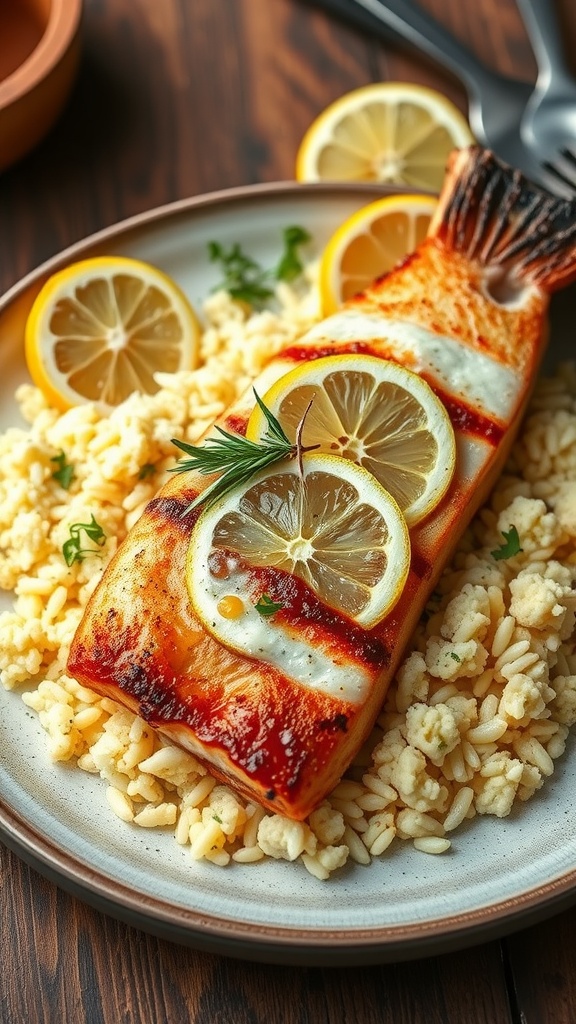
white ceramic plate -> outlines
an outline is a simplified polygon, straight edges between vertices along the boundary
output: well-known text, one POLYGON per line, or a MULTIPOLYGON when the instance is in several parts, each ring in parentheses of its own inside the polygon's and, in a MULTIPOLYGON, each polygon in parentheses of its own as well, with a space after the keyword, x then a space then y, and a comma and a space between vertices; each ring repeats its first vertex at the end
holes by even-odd
MULTIPOLYGON (((453 850, 440 857, 427 856, 400 842, 390 855, 366 868, 352 865, 328 882, 315 881, 301 865, 273 862, 220 869, 205 863, 193 863, 168 833, 142 831, 115 818, 107 805, 102 781, 69 766, 50 764, 38 718, 24 706, 17 693, 0 690, 0 830, 5 843, 47 876, 98 908, 161 936, 198 947, 247 958, 297 963, 353 964, 409 958, 459 948, 531 922, 569 904, 576 896, 576 757, 572 748, 561 761, 554 776, 536 797, 504 821, 478 817, 453 837, 453 850)), ((18 421, 13 392, 17 383, 27 378, 22 351, 23 324, 32 300, 48 273, 73 259, 104 252, 137 256, 160 266, 178 281, 196 306, 217 281, 217 269, 207 261, 207 241, 214 239, 226 244, 238 241, 265 266, 277 259, 282 229, 289 224, 306 225, 319 249, 339 222, 377 193, 369 187, 285 185, 252 187, 186 201, 134 219, 71 248, 29 276, 0 301, 0 425, 2 429, 18 421)), ((569 323, 576 307, 573 294, 566 293, 559 308, 562 322, 569 323)), ((571 350, 557 327, 554 358, 571 350)), ((9 597, 1 596, 0 608, 9 607, 9 597)))

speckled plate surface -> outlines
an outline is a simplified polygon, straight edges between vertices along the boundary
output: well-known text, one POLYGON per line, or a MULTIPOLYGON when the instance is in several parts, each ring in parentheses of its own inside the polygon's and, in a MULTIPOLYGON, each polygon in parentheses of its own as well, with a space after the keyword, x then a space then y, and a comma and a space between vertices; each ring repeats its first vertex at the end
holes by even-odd
MULTIPOLYGON (((427 856, 400 842, 387 857, 367 867, 351 865, 327 882, 318 882, 300 865, 274 862, 225 868, 193 862, 169 833, 141 830, 115 819, 106 802, 103 782, 68 765, 50 764, 39 722, 15 693, 0 690, 0 835, 4 842, 42 873, 97 908, 165 938, 212 951, 271 962, 342 965, 399 960, 442 952, 485 940, 554 913, 576 900, 576 752, 572 743, 543 790, 504 821, 479 817, 454 834, 452 851, 440 857, 427 856)), ((319 249, 340 221, 382 191, 360 186, 301 186, 282 184, 246 188, 185 201, 135 218, 76 245, 31 274, 0 301, 0 429, 20 422, 13 396, 15 385, 28 378, 23 358, 23 327, 29 307, 43 280, 54 269, 74 259, 105 252, 132 255, 155 263, 176 279, 197 307, 216 281, 216 269, 208 263, 206 243, 213 238, 227 244, 237 241, 266 266, 274 264, 282 229, 290 223, 305 224, 319 249)), ((548 363, 574 353, 567 326, 576 312, 574 290, 562 294, 553 311, 553 339, 548 363)), ((10 608, 10 595, 2 595, 0 609, 10 608)))

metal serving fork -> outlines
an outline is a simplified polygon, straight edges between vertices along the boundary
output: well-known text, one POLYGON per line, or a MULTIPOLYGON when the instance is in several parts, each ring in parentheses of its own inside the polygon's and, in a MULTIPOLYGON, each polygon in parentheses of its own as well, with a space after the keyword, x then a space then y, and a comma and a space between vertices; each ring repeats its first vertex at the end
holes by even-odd
MULTIPOLYGON (((469 120, 473 134, 479 143, 491 149, 504 161, 521 170, 531 180, 558 194, 566 194, 566 184, 553 177, 542 163, 542 151, 534 148, 520 133, 520 124, 534 88, 531 84, 508 78, 488 68, 463 44, 423 9, 409 0, 314 0, 321 6, 373 32, 404 39, 446 67, 460 79, 467 89, 469 102, 469 120)), ((551 0, 541 0, 545 4, 551 0)))
POLYGON ((554 0, 517 0, 538 64, 539 73, 535 89, 528 102, 521 124, 521 135, 523 140, 540 159, 542 170, 541 180, 546 179, 551 190, 570 198, 576 196, 576 83, 565 61, 559 28, 554 11, 554 0))
POLYGON ((422 8, 408 0, 323 0, 323 6, 373 31, 384 30, 385 36, 401 37, 455 74, 464 84, 468 92, 469 104, 468 118, 473 133, 478 142, 493 150, 504 160, 521 168, 527 174, 538 171, 539 165, 530 151, 526 152, 526 160, 518 164, 519 125, 527 103, 533 90, 533 85, 508 78, 488 68, 463 44, 422 8))

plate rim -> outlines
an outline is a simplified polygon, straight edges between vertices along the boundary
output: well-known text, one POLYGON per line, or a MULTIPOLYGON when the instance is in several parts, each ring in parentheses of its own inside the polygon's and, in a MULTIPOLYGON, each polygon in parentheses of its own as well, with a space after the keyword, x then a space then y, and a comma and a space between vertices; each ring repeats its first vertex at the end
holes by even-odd
MULTIPOLYGON (((432 920, 381 926, 347 927, 342 930, 323 927, 280 926, 212 915, 139 891, 61 849, 0 797, 0 838, 9 849, 45 877, 98 910, 159 937, 205 951, 261 962, 326 966, 363 965, 407 960, 448 952, 493 939, 542 920, 576 903, 576 866, 513 897, 432 920)), ((110 241, 118 242, 131 232, 187 213, 252 201, 318 195, 334 199, 365 196, 367 201, 402 191, 395 187, 365 183, 302 183, 283 181, 238 186, 173 201, 128 217, 76 241, 39 264, 0 296, 0 313, 61 266, 110 241)))
POLYGON ((492 940, 537 923, 574 905, 576 898, 574 871, 526 891, 522 896, 432 921, 420 921, 393 926, 336 929, 280 926, 225 918, 194 910, 139 891, 68 854, 0 799, 0 837, 8 848, 43 876, 97 910, 158 937, 186 946, 236 958, 295 965, 336 966, 354 966, 405 961, 454 951, 492 940))
MULTIPOLYGON (((273 199, 295 193, 306 195, 318 194, 337 197, 366 195, 368 201, 384 196, 400 194, 398 189, 385 184, 357 183, 302 183, 286 180, 237 186, 180 199, 145 210, 116 222, 71 243, 34 267, 10 286, 0 297, 0 313, 32 285, 40 283, 43 276, 52 273, 62 265, 93 247, 99 246, 110 238, 118 238, 142 227, 152 225, 158 221, 215 205, 240 203, 254 198, 273 199)), ((431 194, 418 189, 412 189, 413 194, 427 195, 431 194)))

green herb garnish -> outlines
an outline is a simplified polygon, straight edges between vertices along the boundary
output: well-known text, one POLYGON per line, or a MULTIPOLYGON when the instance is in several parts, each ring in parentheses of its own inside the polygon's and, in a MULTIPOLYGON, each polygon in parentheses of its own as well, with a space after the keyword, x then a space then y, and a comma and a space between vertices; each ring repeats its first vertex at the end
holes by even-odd
POLYGON ((90 523, 76 523, 71 525, 69 529, 70 537, 63 545, 62 550, 66 564, 70 567, 75 561, 79 562, 83 561, 85 557, 99 552, 94 548, 81 548, 80 533, 83 531, 89 539, 101 547, 105 544, 106 538, 105 532, 92 514, 90 523))
POLYGON ((284 604, 280 602, 275 602, 268 594, 264 593, 254 607, 262 616, 267 618, 272 616, 284 607, 284 604))
POLYGON ((303 266, 298 254, 298 247, 311 239, 306 229, 296 226, 291 226, 283 230, 283 240, 284 248, 278 263, 275 268, 267 270, 244 252, 239 244, 235 243, 227 249, 218 242, 212 241, 208 243, 209 258, 211 262, 220 263, 224 279, 212 290, 225 289, 234 299, 246 302, 251 305, 260 305, 273 295, 273 282, 279 280, 292 281, 302 272, 303 266))
POLYGON ((505 542, 501 544, 500 548, 493 550, 491 553, 495 560, 501 560, 513 557, 524 550, 521 546, 518 532, 516 527, 512 525, 509 531, 501 531, 505 542))
POLYGON ((56 464, 58 468, 52 473, 52 477, 58 482, 63 489, 68 490, 75 476, 74 466, 67 461, 67 457, 62 449, 59 454, 51 458, 50 461, 56 464))
POLYGON ((138 476, 138 480, 144 480, 155 473, 156 469, 154 465, 150 463, 145 463, 140 469, 138 476))
POLYGON ((274 273, 277 280, 292 281, 302 273, 303 269, 303 264, 298 254, 298 247, 303 244, 310 241, 310 234, 304 229, 297 226, 292 226, 285 229, 283 233, 284 251, 278 263, 274 273))
POLYGON ((203 475, 219 474, 218 478, 202 492, 186 510, 186 513, 201 504, 208 506, 238 485, 247 482, 254 474, 279 460, 293 455, 295 447, 288 438, 280 424, 254 390, 255 399, 266 417, 268 426, 261 442, 254 442, 239 434, 230 433, 217 426, 218 436, 208 438, 202 446, 194 446, 173 438, 171 442, 188 455, 188 459, 181 459, 171 472, 183 472, 194 470, 203 475))
POLYGON ((224 289, 235 299, 254 305, 261 303, 272 295, 273 291, 266 282, 269 275, 262 269, 258 263, 244 253, 237 242, 227 250, 217 242, 212 241, 208 243, 210 261, 220 263, 224 279, 213 290, 224 289))
POLYGON ((183 516, 200 505, 209 507, 236 487, 247 482, 255 474, 282 459, 298 457, 300 466, 302 453, 319 447, 319 445, 302 448, 301 433, 307 410, 298 427, 294 444, 290 441, 279 422, 254 390, 255 399, 267 420, 267 428, 261 440, 254 442, 239 434, 231 433, 216 425, 219 436, 208 437, 202 446, 191 445, 173 438, 172 443, 187 454, 188 459, 182 459, 170 472, 185 472, 193 470, 203 475, 219 474, 216 480, 200 493, 184 511, 183 516))
POLYGON ((461 658, 454 652, 450 652, 450 657, 454 660, 458 662, 461 662, 461 658))

